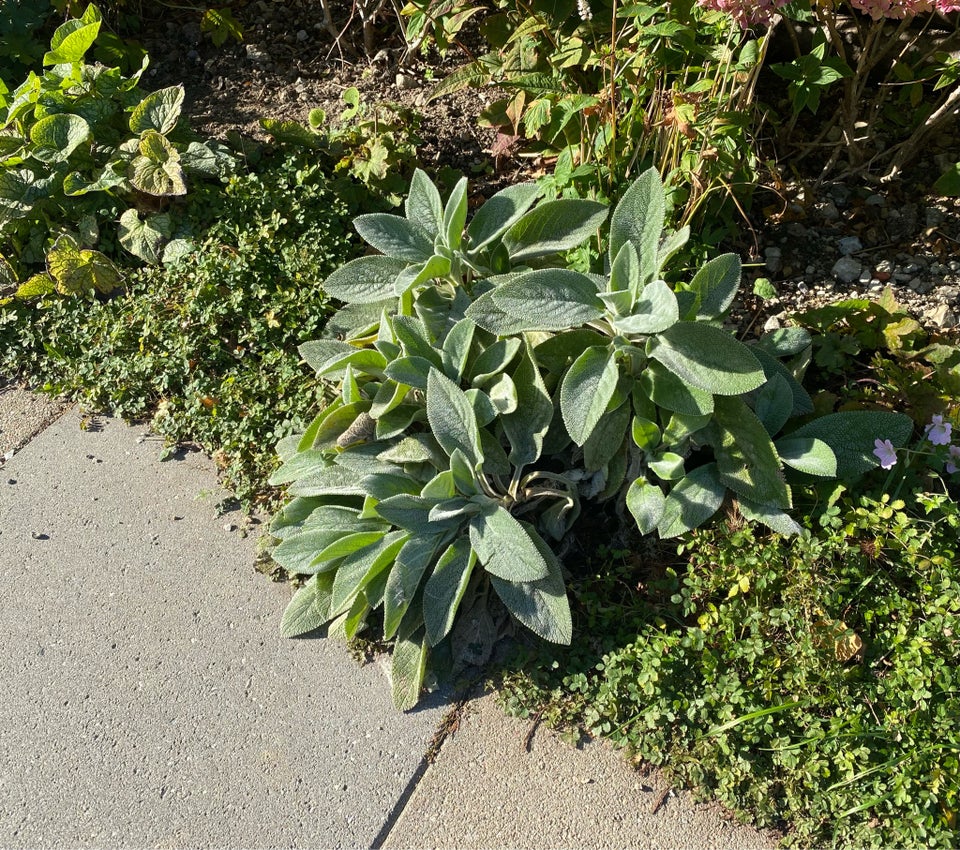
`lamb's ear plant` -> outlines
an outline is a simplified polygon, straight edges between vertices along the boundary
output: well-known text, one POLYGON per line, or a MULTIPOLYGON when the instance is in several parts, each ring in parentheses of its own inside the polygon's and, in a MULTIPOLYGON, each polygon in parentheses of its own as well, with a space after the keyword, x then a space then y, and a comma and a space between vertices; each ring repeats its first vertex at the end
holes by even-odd
POLYGON ((589 275, 563 267, 562 254, 595 236, 609 213, 604 205, 582 200, 538 202, 538 187, 521 183, 495 195, 467 222, 466 180, 459 182, 445 203, 425 173, 415 173, 403 216, 371 213, 354 221, 361 236, 380 253, 351 261, 325 280, 327 293, 347 304, 329 322, 331 337, 306 343, 299 350, 318 375, 337 384, 337 398, 300 434, 279 445, 283 463, 271 483, 287 485, 292 501, 273 519, 274 559, 290 573, 309 576, 283 617, 283 633, 294 636, 329 622, 331 631, 352 638, 373 610, 382 608, 385 637, 397 639, 393 663, 395 704, 406 709, 417 703, 430 651, 446 641, 462 646, 458 631, 494 621, 485 603, 497 599, 515 619, 549 641, 570 642, 571 621, 561 568, 548 543, 562 540, 583 510, 610 499, 632 515, 641 532, 676 538, 709 520, 731 495, 745 515, 786 534, 800 530, 791 516, 789 475, 854 476, 877 464, 871 452, 878 437, 902 446, 910 436, 911 420, 897 414, 862 412, 829 415, 797 427, 791 421, 814 410, 799 380, 809 360, 810 334, 798 327, 767 334, 751 347, 737 340, 721 323, 740 285, 740 262, 732 253, 709 261, 686 282, 668 285, 664 269, 689 236, 687 229, 666 233, 664 189, 653 169, 636 179, 610 217, 606 273, 589 275))

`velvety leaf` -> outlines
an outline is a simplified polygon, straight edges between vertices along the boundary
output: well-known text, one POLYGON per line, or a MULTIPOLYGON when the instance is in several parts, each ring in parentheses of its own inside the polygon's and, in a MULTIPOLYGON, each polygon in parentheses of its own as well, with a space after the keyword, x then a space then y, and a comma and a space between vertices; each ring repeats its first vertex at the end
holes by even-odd
POLYGON ((421 227, 400 216, 383 213, 372 213, 359 216, 353 220, 353 225, 359 234, 368 244, 388 257, 415 263, 425 262, 433 256, 433 244, 421 227))
POLYGON ((474 464, 480 464, 483 459, 477 422, 471 404, 461 389, 438 370, 434 369, 430 373, 428 378, 426 402, 427 416, 432 433, 448 455, 458 449, 474 464))
POLYGON ((648 355, 657 360, 689 385, 719 396, 736 396, 761 386, 766 381, 762 368, 749 349, 724 330, 699 322, 678 322, 648 342, 648 355))
POLYGON ((533 359, 529 346, 525 346, 513 375, 513 381, 517 391, 517 410, 500 418, 511 447, 509 458, 511 464, 518 468, 534 463, 541 455, 544 439, 553 417, 553 403, 533 359))
POLYGON ((393 284, 397 276, 407 265, 405 261, 395 259, 379 255, 371 255, 355 259, 338 268, 322 283, 322 288, 333 297, 351 304, 359 304, 383 301, 394 296, 393 284))
POLYGON ((596 471, 601 469, 610 461, 620 448, 624 441, 631 417, 631 411, 629 403, 625 403, 613 410, 602 415, 596 426, 583 446, 584 454, 584 465, 587 471, 596 471))
POLYGON ((783 510, 771 506, 756 504, 743 497, 739 497, 738 501, 740 511, 744 518, 752 522, 759 522, 776 532, 785 535, 799 534, 802 530, 801 526, 783 510))
POLYGON ((476 326, 472 320, 465 318, 460 320, 451 328, 443 342, 441 354, 442 358, 443 370, 448 377, 457 382, 464 378, 476 326))
POLYGON ((466 311, 466 316, 480 328, 498 336, 507 336, 518 334, 527 328, 527 320, 518 318, 508 314, 494 303, 492 291, 485 293, 477 298, 466 311))
POLYGON ((787 435, 791 439, 816 438, 826 443, 834 452, 837 463, 836 476, 842 479, 853 479, 878 466, 879 460, 873 454, 876 439, 889 440, 897 448, 907 445, 913 430, 912 420, 904 414, 880 411, 843 411, 815 419, 787 435))
POLYGON ((650 168, 638 177, 623 195, 611 217, 609 240, 609 254, 611 267, 624 243, 631 242, 637 250, 640 262, 641 279, 645 281, 653 278, 657 268, 657 252, 665 220, 665 210, 664 191, 659 175, 655 169, 650 168))
POLYGON ((545 269, 525 273, 513 280, 494 289, 492 295, 494 304, 510 316, 523 320, 525 330, 564 330, 600 318, 603 313, 603 304, 591 279, 577 272, 566 269, 545 269))
POLYGON ((790 491, 784 480, 779 457, 768 433, 758 418, 741 399, 717 396, 714 423, 716 435, 713 441, 720 480, 733 491, 759 504, 771 505, 783 509, 791 507, 790 491))
MULTIPOLYGON (((776 376, 780 377, 790 388, 793 402, 790 416, 802 416, 814 411, 813 404, 809 394, 784 365, 763 348, 755 345, 751 350, 763 369, 769 383, 776 376)), ((763 393, 763 388, 759 391, 763 393)))
POLYGON ((617 318, 613 322, 614 327, 620 334, 653 334, 665 331, 679 320, 679 308, 677 300, 671 288, 662 280, 656 280, 647 284, 643 289, 631 315, 617 318))
POLYGON ((514 582, 540 580, 549 574, 548 566, 531 538, 516 519, 505 509, 499 505, 487 510, 470 520, 470 542, 481 564, 489 574, 514 582))
POLYGON ((658 524, 658 532, 661 539, 667 539, 679 536, 701 525, 713 516, 722 505, 726 489, 718 474, 715 464, 709 464, 693 470, 674 486, 664 502, 663 514, 658 524))
POLYGON ((523 216, 541 194, 541 188, 535 183, 519 183, 507 187, 494 195, 478 209, 466 230, 470 240, 469 251, 474 252, 485 247, 505 232, 523 216))
POLYGON ((332 466, 332 461, 328 459, 326 451, 311 449, 295 453, 270 475, 267 482, 272 486, 278 486, 289 483, 305 476, 318 473, 332 466))
POLYGON ((718 317, 728 309, 739 289, 742 271, 739 257, 729 252, 709 260, 697 271, 690 284, 691 290, 697 294, 697 317, 711 319, 718 317))
POLYGON ((450 545, 439 558, 424 588, 423 603, 423 614, 428 644, 435 646, 450 632, 459 606, 468 585, 476 559, 468 539, 462 537, 450 545))
POLYGON ((686 383, 667 368, 654 360, 650 360, 640 379, 640 383, 647 395, 660 407, 689 416, 699 416, 713 413, 713 395, 705 391, 686 383))
POLYGON ((643 284, 641 264, 639 254, 635 245, 627 240, 621 247, 611 265, 609 288, 610 292, 627 291, 635 301, 638 296, 643 284))
POLYGON ((518 621, 543 639, 560 644, 569 644, 572 638, 572 620, 560 565, 552 551, 531 526, 523 523, 521 532, 527 534, 547 567, 547 574, 541 579, 534 581, 510 581, 491 574, 491 585, 507 609, 518 621))
POLYGON ((290 495, 309 496, 328 496, 332 495, 343 496, 359 496, 363 494, 358 476, 351 470, 338 465, 333 465, 325 467, 320 467, 313 473, 298 475, 288 489, 290 495))
POLYGON ((515 337, 495 341, 480 353, 476 359, 471 365, 471 383, 476 387, 481 387, 488 381, 505 370, 513 361, 522 346, 521 339, 515 337))
POLYGON ((460 179, 451 192, 444 209, 441 232, 443 233, 447 247, 454 251, 460 249, 468 209, 467 194, 467 181, 465 177, 460 179))
POLYGON ((822 440, 811 437, 798 437, 792 436, 777 441, 775 446, 782 462, 791 467, 808 474, 826 477, 834 477, 837 473, 837 459, 835 454, 828 444, 822 440))
POLYGON ((314 574, 295 594, 285 609, 281 623, 281 635, 286 638, 292 638, 314 630, 330 619, 330 603, 333 578, 333 573, 314 574))
POLYGON ((776 435, 793 413, 794 397, 790 384, 780 374, 774 373, 758 391, 754 403, 754 411, 770 435, 776 435))
POLYGON ((525 214, 508 229, 503 237, 503 242, 514 264, 558 253, 577 247, 596 233, 607 217, 608 209, 605 205, 583 199, 559 199, 539 205, 525 214))
POLYGON ((425 574, 433 562, 441 539, 439 535, 415 535, 405 542, 398 553, 387 580, 384 596, 384 638, 390 640, 396 633, 402 620, 415 596, 425 574))
POLYGON ((813 343, 811 336, 807 328, 797 327, 777 328, 762 335, 756 344, 773 357, 786 357, 798 354, 813 343))
POLYGON ((619 381, 619 371, 612 352, 608 347, 598 346, 585 350, 569 369, 563 380, 560 393, 560 409, 568 434, 580 447, 584 444, 605 411, 619 381))
POLYGON ((641 533, 645 535, 653 531, 659 524, 663 516, 665 507, 665 497, 660 487, 643 477, 638 477, 630 486, 626 495, 626 504, 641 533))
POLYGON ((432 241, 440 232, 443 219, 443 206, 439 192, 436 187, 425 172, 417 168, 414 173, 405 205, 406 219, 425 229, 432 241))
POLYGON ((442 371, 443 364, 440 350, 433 345, 421 320, 413 317, 397 315, 392 320, 393 330, 405 356, 412 357, 417 357, 427 361, 435 368, 442 371))
POLYGON ((409 539, 409 534, 404 531, 394 531, 384 536, 379 542, 361 549, 347 556, 337 568, 331 592, 331 611, 336 615, 346 610, 357 595, 380 572, 392 565, 403 544, 409 539))
POLYGON ((412 636, 398 639, 394 647, 391 663, 391 678, 393 703, 398 710, 405 711, 413 708, 417 704, 425 675, 428 653, 428 645, 422 629, 412 636))

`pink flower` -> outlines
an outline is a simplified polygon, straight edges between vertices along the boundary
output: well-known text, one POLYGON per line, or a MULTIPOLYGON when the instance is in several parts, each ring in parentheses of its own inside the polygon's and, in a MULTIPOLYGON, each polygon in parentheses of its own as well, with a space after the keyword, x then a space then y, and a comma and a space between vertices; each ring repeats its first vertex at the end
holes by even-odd
POLYGON ((933 415, 930 424, 926 426, 925 433, 926 438, 934 445, 942 446, 950 444, 951 438, 952 426, 950 422, 944 423, 942 415, 933 415))
POLYGON ((878 439, 875 440, 875 448, 872 453, 879 459, 880 465, 883 469, 891 469, 897 462, 896 450, 889 439, 884 440, 878 439))
POLYGON ((951 445, 949 449, 949 453, 951 460, 948 460, 945 465, 945 471, 949 474, 954 474, 958 472, 958 467, 956 462, 960 462, 960 446, 951 445))
POLYGON ((949 14, 953 12, 960 11, 960 2, 951 2, 951 0, 935 0, 935 6, 938 11, 943 14, 949 14))

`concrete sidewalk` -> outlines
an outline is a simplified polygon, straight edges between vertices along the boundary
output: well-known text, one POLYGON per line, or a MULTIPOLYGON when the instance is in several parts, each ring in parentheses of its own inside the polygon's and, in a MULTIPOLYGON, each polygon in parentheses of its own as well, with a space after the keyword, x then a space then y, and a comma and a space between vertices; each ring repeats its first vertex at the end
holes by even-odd
MULTIPOLYGON (((211 462, 197 453, 160 463, 158 443, 141 428, 107 420, 84 431, 77 412, 69 410, 8 458, 0 471, 0 631, 7 648, 0 658, 0 847, 555 847, 770 847, 771 841, 678 794, 650 813, 662 791, 655 776, 642 779, 605 745, 569 748, 548 731, 538 731, 529 754, 522 745, 526 725, 504 717, 488 697, 475 703, 429 767, 423 758, 449 707, 436 697, 406 716, 395 712, 381 665, 359 666, 336 641, 280 639, 279 620, 290 590, 253 571, 257 527, 243 537, 244 518, 217 509, 223 498, 211 462)), ((17 434, 43 428, 51 409, 18 399, 17 434)), ((0 393, 0 422, 10 423, 13 396, 0 393)))

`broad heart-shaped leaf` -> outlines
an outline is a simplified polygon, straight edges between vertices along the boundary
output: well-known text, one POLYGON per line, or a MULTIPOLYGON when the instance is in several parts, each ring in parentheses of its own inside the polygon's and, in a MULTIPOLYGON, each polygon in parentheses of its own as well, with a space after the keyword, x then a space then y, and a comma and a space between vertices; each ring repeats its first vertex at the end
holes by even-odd
POLYGON ((0 252, 0 291, 6 290, 17 286, 18 282, 17 276, 8 260, 0 252))
POLYGON ((142 222, 136 209, 130 208, 121 215, 118 236, 121 245, 132 254, 149 264, 156 265, 160 263, 163 256, 163 247, 172 235, 172 224, 168 213, 149 215, 142 222))
POLYGON ((63 64, 71 64, 80 62, 99 34, 101 22, 99 20, 87 21, 80 19, 74 19, 66 22, 57 28, 51 40, 51 50, 44 55, 43 60, 44 66, 53 66, 63 64))
POLYGON ((663 280, 655 280, 645 286, 635 304, 631 315, 613 319, 613 326, 620 334, 655 334, 665 331, 679 320, 679 308, 677 299, 671 288, 663 280))
POLYGON ((333 573, 320 573, 312 576, 295 594, 284 612, 281 623, 281 633, 283 637, 289 638, 298 636, 314 630, 330 619, 330 611, 331 591, 334 577, 333 573))
POLYGON ((761 422, 741 399, 718 396, 715 400, 714 422, 710 426, 720 480, 733 491, 757 503, 786 509, 791 507, 790 491, 784 480, 779 457, 769 435, 761 422))
POLYGON ((461 389, 437 369, 431 369, 428 378, 426 396, 427 417, 433 435, 447 454, 452 455, 458 448, 468 460, 475 466, 482 463, 483 457, 480 441, 479 429, 472 405, 461 389))
POLYGON ((577 445, 582 446, 587 440, 605 411, 619 381, 619 371, 612 350, 604 345, 586 349, 569 369, 563 380, 560 393, 560 410, 568 433, 577 445))
POLYGON ((661 363, 688 384, 718 396, 736 396, 757 388, 764 383, 765 377, 760 364, 747 347, 738 341, 728 332, 701 322, 680 321, 648 341, 647 354, 661 363))
POLYGON ((560 565, 550 548, 530 525, 523 523, 520 528, 526 533, 547 566, 547 575, 540 580, 515 582, 491 574, 491 584, 507 609, 518 621, 543 639, 560 644, 570 644, 572 637, 572 620, 560 565))
POLYGON ((828 444, 819 439, 811 437, 795 437, 791 436, 777 441, 775 446, 779 456, 783 463, 802 472, 813 475, 825 477, 835 477, 837 472, 837 459, 835 454, 828 444))
POLYGON ((418 702, 425 674, 429 648, 422 628, 411 636, 399 638, 394 647, 391 664, 392 697, 395 707, 402 712, 412 709, 418 702))
POLYGON ((355 259, 338 268, 323 282, 322 287, 329 295, 349 304, 361 304, 379 302, 394 297, 394 281, 408 264, 404 261, 378 255, 371 255, 355 259))
POLYGON ((520 360, 513 374, 513 381, 517 391, 518 406, 515 412, 502 416, 500 420, 511 446, 509 460, 514 467, 519 468, 535 462, 541 455, 544 439, 553 417, 553 403, 533 359, 528 342, 524 347, 520 360))
POLYGON ((906 446, 914 427, 910 418, 903 414, 880 411, 844 411, 817 418, 787 435, 790 439, 817 438, 828 444, 835 454, 837 462, 836 477, 848 480, 859 476, 878 466, 879 461, 873 454, 876 439, 889 440, 896 447, 906 446))
POLYGON ((30 153, 33 157, 44 162, 51 163, 65 162, 79 146, 91 136, 91 128, 87 121, 78 115, 66 113, 57 113, 42 118, 34 124, 30 131, 30 138, 35 146, 30 153))
POLYGON ((52 277, 44 272, 33 275, 17 287, 15 293, 15 297, 20 298, 31 298, 53 293, 56 289, 56 284, 52 277))
POLYGON ((503 242, 514 264, 540 257, 547 256, 575 248, 594 235, 607 217, 608 209, 605 205, 592 201, 577 199, 560 199, 541 204, 525 214, 507 230, 503 237, 503 242))
POLYGON ((79 196, 96 191, 105 191, 127 182, 126 172, 126 163, 121 160, 117 160, 107 164, 99 174, 92 178, 79 172, 72 172, 65 177, 63 183, 64 194, 68 196, 79 196))
POLYGON ((694 276, 690 285, 691 290, 697 294, 697 318, 712 319, 720 316, 729 308, 739 288, 741 279, 741 262, 737 255, 729 253, 714 258, 705 263, 694 276))
POLYGON ((453 625, 458 608, 465 592, 477 559, 468 539, 462 536, 449 546, 438 559, 433 571, 426 583, 423 596, 423 614, 428 643, 435 647, 449 632, 453 625))
POLYGON ((650 168, 638 177, 627 190, 614 210, 611 218, 609 240, 609 253, 611 268, 622 247, 628 241, 633 243, 639 255, 642 282, 652 279, 657 272, 657 252, 665 220, 665 206, 663 186, 656 169, 650 168))
POLYGON ((513 516, 501 505, 486 508, 481 514, 471 518, 469 529, 470 542, 481 564, 489 574, 513 582, 536 581, 549 575, 548 565, 529 534, 513 516))
POLYGON ((162 135, 154 131, 146 131, 139 143, 140 154, 133 159, 128 167, 127 176, 134 188, 147 194, 160 197, 186 195, 186 182, 184 173, 179 161, 179 155, 171 143, 162 135))
POLYGON ((353 220, 353 225, 361 237, 371 246, 386 256, 414 263, 424 263, 433 256, 433 244, 423 229, 418 225, 400 216, 383 213, 373 213, 359 216, 353 220))
POLYGON ((658 532, 661 539, 667 539, 679 536, 701 525, 713 516, 722 505, 726 488, 719 475, 715 464, 707 464, 691 471, 672 488, 664 503, 662 516, 658 524, 658 532))
POLYGON ((626 504, 642 535, 650 534, 659 524, 664 513, 665 505, 665 497, 659 485, 648 481, 642 476, 632 482, 626 494, 626 504))
POLYGON ((583 274, 567 269, 544 269, 525 273, 493 290, 492 297, 495 304, 508 315, 521 321, 525 330, 557 331, 575 327, 602 317, 604 305, 598 296, 596 287, 592 280, 583 274))
POLYGON ((160 89, 149 94, 134 108, 130 116, 129 125, 131 132, 139 135, 147 131, 152 131, 165 135, 174 129, 179 118, 184 100, 184 88, 180 85, 160 89))
POLYGON ((467 228, 469 240, 468 250, 475 252, 485 247, 506 231, 521 217, 525 214, 541 194, 541 189, 537 184, 532 182, 511 185, 497 193, 484 203, 475 214, 467 228))
POLYGON ((440 234, 443 221, 443 207, 439 191, 424 171, 418 168, 414 172, 409 192, 405 202, 405 212, 407 220, 418 225, 426 231, 432 241, 440 234))
POLYGON ((102 253, 87 249, 78 249, 75 242, 61 236, 47 255, 47 270, 56 282, 58 291, 64 294, 74 294, 91 290, 107 295, 122 284, 122 278, 118 270, 110 260, 102 253))

